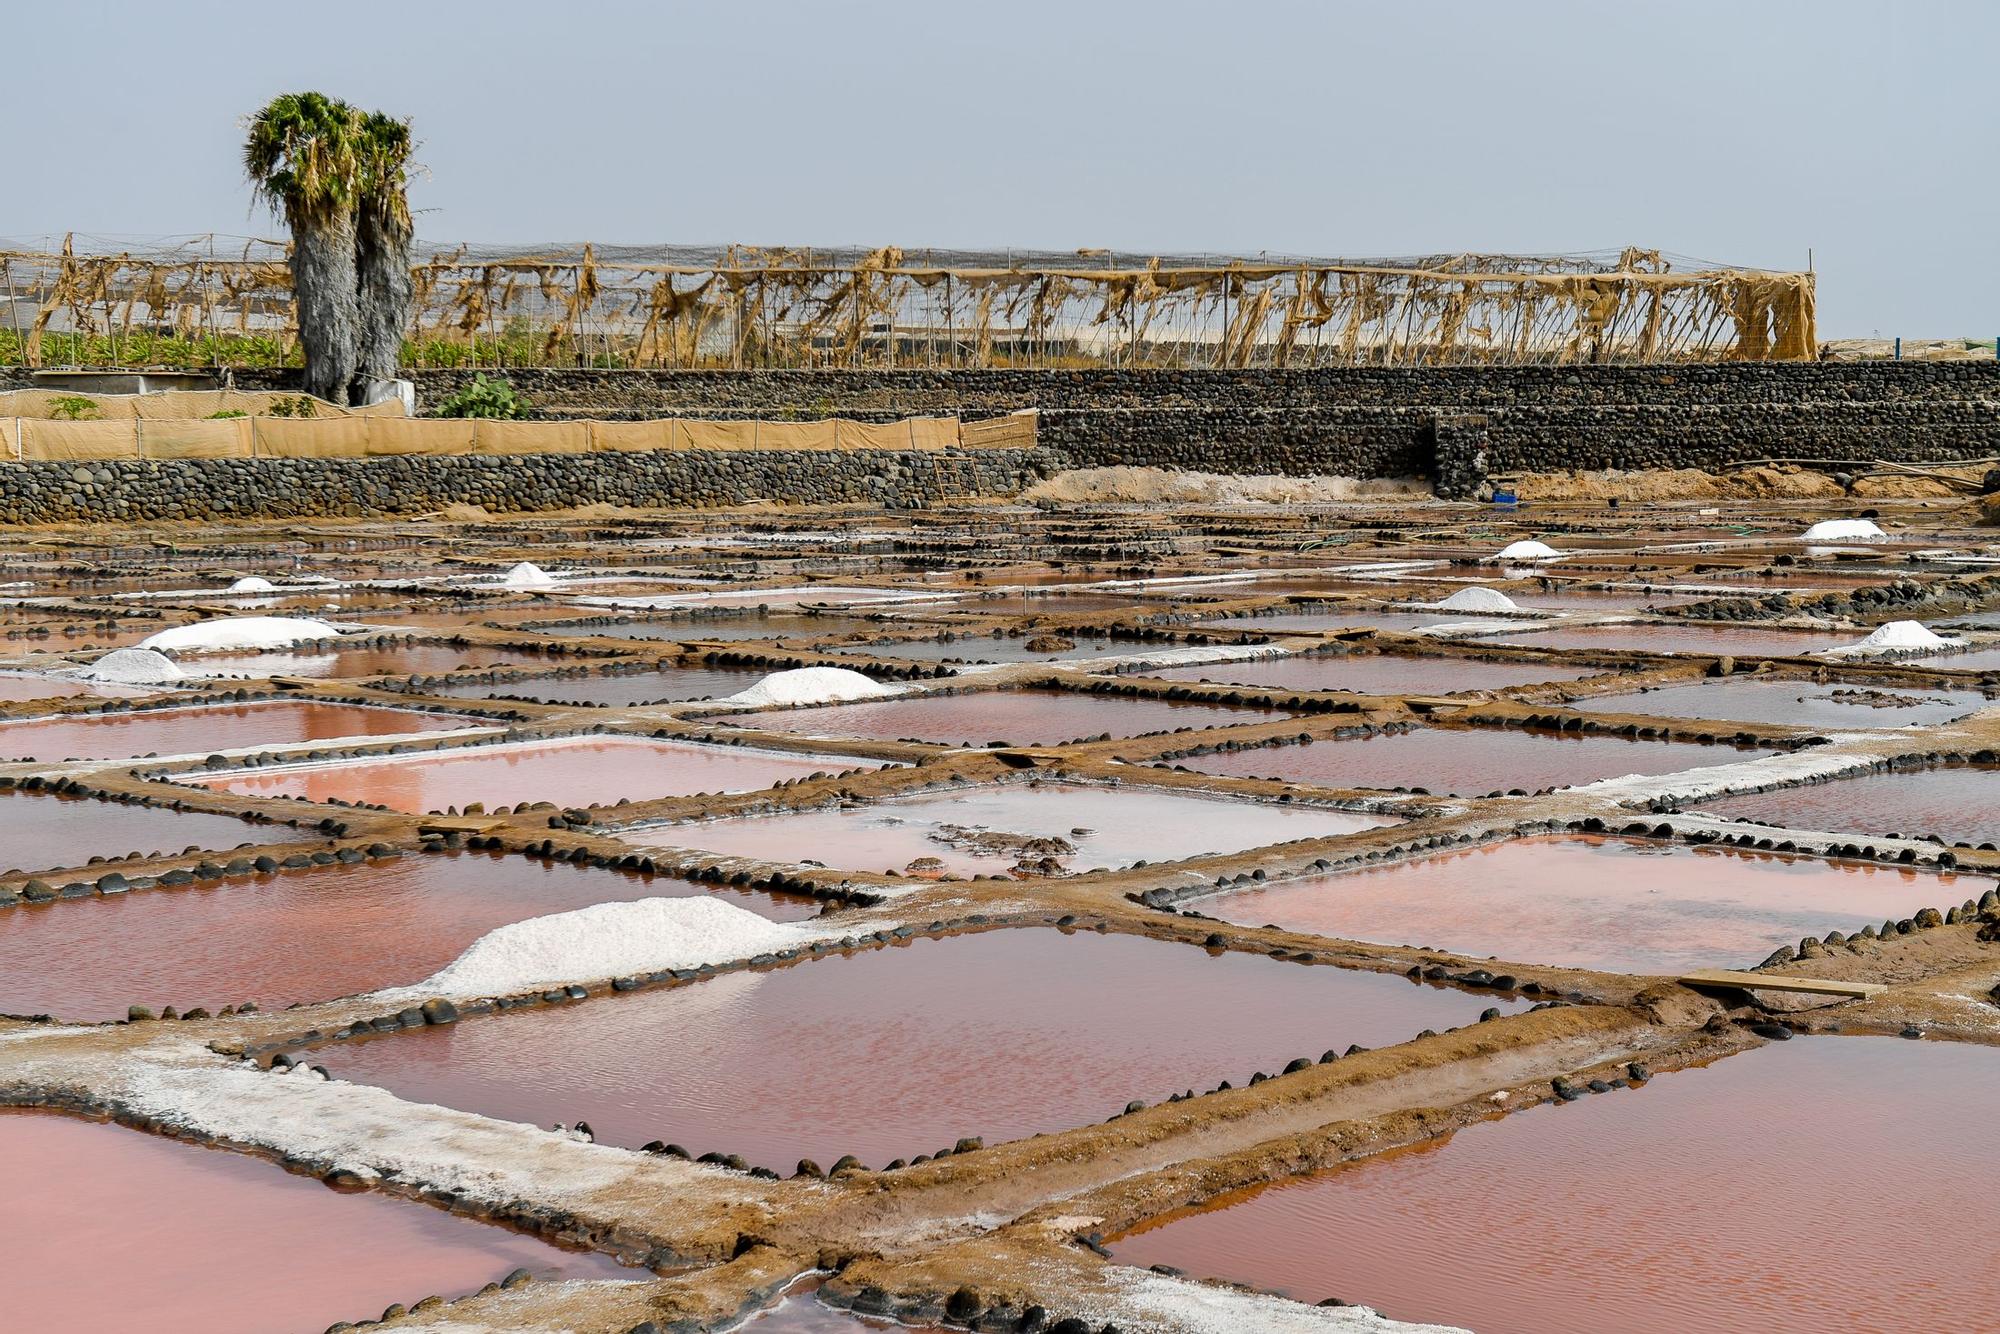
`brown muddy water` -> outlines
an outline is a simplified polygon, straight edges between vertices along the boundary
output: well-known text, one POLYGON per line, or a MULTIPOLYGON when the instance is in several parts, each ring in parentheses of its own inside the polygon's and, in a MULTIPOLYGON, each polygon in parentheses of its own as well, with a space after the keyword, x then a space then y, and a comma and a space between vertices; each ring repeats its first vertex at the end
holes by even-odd
POLYGON ((1833 862, 1727 849, 1590 837, 1519 839, 1415 860, 1287 881, 1207 898, 1197 907, 1226 920, 1383 944, 1425 946, 1481 957, 1646 974, 1683 972, 1696 967, 1754 967, 1779 946, 1911 916, 1924 906, 1943 909, 1984 887, 1956 877, 1867 863, 1833 862))
POLYGON ((1152 699, 1111 698, 1071 692, 1019 690, 926 696, 747 714, 723 720, 736 725, 817 738, 871 740, 911 740, 959 746, 1058 744, 1105 734, 1119 738, 1189 728, 1225 727, 1279 719, 1282 715, 1265 710, 1152 699))
POLYGON ((111 1125, 34 1112, 0 1110, 0 1229, 8 1237, 5 1325, 21 1331, 110 1331, 142 1328, 152 1334, 313 1334, 335 1321, 373 1319, 392 1303, 409 1303, 429 1294, 463 1296, 521 1266, 544 1279, 617 1279, 631 1276, 605 1255, 564 1251, 522 1234, 377 1193, 339 1193, 257 1158, 185 1144, 111 1125))
POLYGON ((470 683, 427 688, 425 693, 464 699, 516 699, 547 703, 628 707, 659 703, 724 697, 752 687, 767 674, 761 670, 690 666, 583 676, 529 678, 495 683, 470 683))
POLYGON ((1133 1265, 1170 1264, 1196 1274, 1278 1289, 1307 1302, 1336 1296, 1401 1320, 1435 1322, 1500 1334, 1539 1334, 1550 1329, 1907 1331, 1991 1329, 2000 1306, 2000 1267, 1987 1263, 2000 1184, 2000 1157, 1982 1150, 1979 1129, 2000 1116, 2000 1062, 1990 1048, 1878 1038, 1821 1037, 1773 1045, 1627 1089, 1536 1108, 1308 1178, 1238 1193, 1113 1240, 1115 1259, 1133 1265))
POLYGON ((382 1085, 402 1096, 539 1125, 587 1119, 600 1140, 635 1146, 656 1138, 786 1171, 803 1155, 826 1167, 848 1152, 872 1166, 949 1147, 966 1135, 994 1143, 1103 1119, 1127 1104, 1278 1071, 1293 1058, 1406 1040, 1422 1030, 1472 1022, 1494 997, 1419 986, 1400 976, 1294 964, 1137 937, 1028 928, 908 942, 766 970, 726 973, 680 987, 611 996, 558 1008, 511 1011, 454 1025, 331 1045, 314 1053, 338 1078, 382 1085))
POLYGON ((1723 798, 1692 806, 1703 814, 1732 819, 1748 819, 1803 829, 1886 835, 1934 836, 1949 842, 1965 842, 1975 845, 2000 843, 2000 768, 1982 765, 1867 774, 1824 783, 1723 798))
POLYGON ((322 652, 311 646, 294 651, 234 655, 205 655, 182 660, 183 671, 199 677, 240 678, 293 677, 307 679, 338 679, 393 675, 437 675, 464 668, 546 668, 554 664, 548 655, 517 650, 466 644, 401 644, 377 647, 330 648, 322 652))
POLYGON ((449 715, 375 707, 279 700, 239 704, 209 705, 94 716, 0 723, 0 756, 38 760, 127 758, 148 755, 204 755, 220 750, 428 732, 484 725, 479 720, 449 715))
POLYGON ((1565 667, 1532 662, 1504 662, 1452 657, 1428 657, 1382 654, 1310 654, 1144 672, 1148 676, 1174 681, 1204 681, 1295 690, 1332 690, 1374 694, 1442 694, 1580 679, 1597 673, 1601 669, 1565 667))
POLYGON ((1050 863, 1022 874, 1068 873, 1128 867, 1141 860, 1157 863, 1211 853, 1228 853, 1290 840, 1345 834, 1394 822, 1386 818, 1292 805, 1283 806, 1140 788, 1026 783, 967 788, 869 804, 633 830, 626 838, 636 844, 658 843, 779 862, 812 861, 850 871, 908 870, 961 876, 1016 875, 1016 862, 1050 863))
POLYGON ((1486 728, 1424 729, 1192 756, 1173 761, 1191 770, 1217 775, 1265 778, 1337 788, 1422 788, 1432 793, 1473 796, 1518 789, 1532 792, 1559 785, 1575 785, 1631 774, 1653 775, 1734 762, 1769 753, 1753 749, 1598 735, 1562 734, 1486 728))
POLYGON ((487 808, 546 800, 574 807, 710 792, 753 791, 785 779, 879 765, 876 761, 830 755, 802 755, 749 748, 627 737, 601 736, 478 747, 436 754, 299 766, 208 780, 206 786, 256 797, 290 796, 315 801, 373 802, 414 814, 482 802, 487 808))
POLYGON ((87 865, 92 858, 115 859, 136 853, 174 855, 187 849, 226 850, 249 844, 258 845, 315 839, 317 835, 285 825, 255 823, 224 815, 12 791, 0 792, 0 871, 30 872, 87 865))
POLYGON ((0 911, 0 1013, 49 1013, 74 1022, 123 1018, 129 1005, 218 1008, 251 1000, 267 1008, 421 982, 491 929, 513 922, 602 903, 708 894, 774 919, 795 920, 818 912, 813 899, 695 884, 671 877, 630 875, 494 854, 439 854, 277 873, 198 886, 152 889, 0 911))
POLYGON ((1571 706, 1584 712, 1809 726, 1830 731, 1935 725, 1951 721, 1997 702, 1976 691, 1813 683, 1794 680, 1732 680, 1667 687, 1625 695, 1597 696, 1571 706))

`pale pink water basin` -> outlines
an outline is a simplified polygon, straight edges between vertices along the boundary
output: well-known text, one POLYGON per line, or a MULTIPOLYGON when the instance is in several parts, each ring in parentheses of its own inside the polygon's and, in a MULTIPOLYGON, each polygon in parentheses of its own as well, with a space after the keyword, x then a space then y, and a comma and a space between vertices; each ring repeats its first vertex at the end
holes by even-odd
POLYGON ((1191 770, 1222 776, 1269 778, 1333 788, 1423 788, 1426 792, 1467 796, 1575 785, 1632 774, 1654 775, 1735 762, 1770 753, 1753 749, 1601 735, 1563 734, 1486 728, 1420 728, 1415 730, 1191 756, 1173 761, 1191 770))
POLYGON ((303 646, 296 650, 232 655, 207 655, 184 658, 180 666, 190 675, 219 678, 269 678, 336 679, 394 675, 437 675, 460 669, 544 668, 572 660, 503 647, 427 643, 337 647, 330 643, 303 646))
POLYGON ((1699 967, 1753 967, 1779 946, 1911 916, 1923 907, 1945 908, 1965 898, 1969 882, 1943 875, 1869 863, 1830 862, 1719 848, 1581 837, 1514 840, 1415 860, 1294 880, 1206 899, 1202 909, 1227 920, 1384 944, 1419 945, 1480 957, 1645 974, 1682 972, 1699 967))
POLYGON ((747 714, 722 720, 741 726, 824 739, 911 740, 957 746, 1058 744, 1106 734, 1119 738, 1189 728, 1224 727, 1277 720, 1281 715, 1263 710, 1152 699, 1110 698, 1082 693, 1024 690, 926 696, 747 714))
POLYGON ((132 758, 147 755, 204 755, 222 750, 408 734, 486 725, 479 720, 442 714, 378 707, 281 700, 239 704, 222 704, 0 723, 0 756, 36 760, 132 758))
POLYGON ((1911 772, 1876 772, 1823 783, 1723 798, 1695 805, 1701 813, 1724 818, 1753 820, 1800 829, 1887 835, 1931 836, 1975 845, 2000 843, 2000 768, 1980 765, 1947 767, 1911 772))
POLYGON ((880 762, 847 756, 794 754, 750 748, 629 737, 597 736, 480 747, 380 760, 346 761, 265 770, 205 781, 207 786, 255 797, 291 796, 311 801, 373 802, 413 814, 482 802, 487 808, 546 800, 576 807, 712 792, 752 791, 811 774, 880 767, 880 762))
POLYGON ((1386 818, 1288 804, 1277 805, 1143 788, 1044 783, 1017 783, 963 789, 868 804, 638 829, 622 836, 636 844, 663 844, 779 862, 813 861, 845 870, 1014 876, 1018 862, 1031 866, 1027 874, 1071 873, 1237 851, 1297 839, 1333 836, 1394 823, 1386 818))
POLYGON ((1637 623, 1571 627, 1496 636, 1490 642, 1544 649, 1588 649, 1675 654, 1749 655, 1796 656, 1852 644, 1864 636, 1861 631, 1825 631, 1727 626, 1642 624, 1637 623))
POLYGON ((674 666, 635 672, 531 678, 489 683, 477 682, 428 688, 425 693, 455 698, 480 699, 516 699, 547 703, 627 707, 657 703, 724 697, 752 687, 767 674, 762 670, 690 666, 674 666))
POLYGON ((1159 646, 1136 640, 1096 637, 1075 631, 1047 632, 1070 641, 1071 648, 1031 648, 1041 637, 1036 634, 1015 635, 958 635, 950 639, 880 640, 845 644, 831 643, 818 646, 827 651, 875 658, 932 662, 1003 663, 1068 661, 1143 652, 1159 646))
POLYGON ((730 972, 678 987, 609 996, 564 1007, 514 1010, 459 1023, 325 1046, 312 1055, 338 1078, 382 1085, 404 1097, 541 1125, 584 1118, 600 1139, 633 1147, 657 1138, 787 1171, 803 1155, 826 1167, 848 1152, 877 1167, 979 1135, 989 1144, 1099 1120, 1129 1103, 1234 1082, 1351 1044, 1380 1046, 1475 1019, 1494 997, 1419 986, 1400 976, 1300 965, 1145 938, 1029 928, 906 942, 767 970, 730 972))
POLYGON ((135 687, 32 674, 0 671, 0 703, 27 702, 48 699, 72 698, 86 695, 110 698, 131 698, 160 693, 155 688, 135 687))
POLYGON ((9 1239, 5 1324, 21 1331, 105 1331, 143 1329, 152 1334, 314 1334, 335 1321, 373 1319, 392 1303, 408 1304, 430 1294, 461 1297, 522 1267, 546 1279, 622 1279, 632 1275, 604 1255, 565 1251, 522 1234, 379 1193, 342 1194, 260 1159, 47 1113, 0 1111, 0 1229, 9 1239))
POLYGON ((49 1013, 73 1022, 123 1018, 131 1004, 219 1007, 253 1000, 266 1008, 421 982, 496 926, 602 903, 708 894, 774 919, 813 916, 819 905, 809 898, 699 885, 672 877, 627 874, 513 857, 441 853, 72 900, 0 912, 0 1013, 49 1013))
POLYGON ((1444 694, 1578 679, 1595 674, 1598 669, 1565 667, 1541 663, 1491 661, 1467 658, 1366 654, 1329 655, 1316 653, 1143 672, 1148 676, 1175 681, 1203 681, 1293 690, 1329 690, 1376 694, 1444 694))
POLYGON ((86 866, 92 858, 115 859, 135 853, 173 855, 189 849, 216 850, 312 839, 319 836, 282 824, 255 823, 224 815, 12 791, 0 792, 0 871, 30 872, 86 866))
POLYGON ((1598 696, 1571 706, 1585 712, 1809 726, 1830 731, 1936 725, 1954 720, 1995 703, 1979 692, 1779 680, 1733 680, 1668 687, 1626 695, 1598 696))
POLYGON ((1373 629, 1407 632, 1452 626, 1454 638, 1460 635, 1487 635, 1537 623, 1527 618, 1484 617, 1458 612, 1371 611, 1359 609, 1349 612, 1308 612, 1237 616, 1200 624, 1194 628, 1209 631, 1265 633, 1269 634, 1308 633, 1373 629))
POLYGON ((1902 1331, 1991 1329, 2000 1306, 2000 1268, 1984 1262, 2000 1196, 2000 1157, 1979 1148, 1979 1130, 2000 1115, 2000 1063, 1986 1047, 1890 1039, 1823 1037, 1778 1044, 1568 1105, 1544 1105, 1425 1143, 1356 1161, 1321 1175, 1224 1197, 1111 1242, 1117 1260, 1277 1289, 1307 1302, 1332 1296, 1376 1307, 1389 1317, 1508 1334, 1536 1334, 1553 1329, 1902 1331))
POLYGON ((821 642, 831 636, 878 634, 884 629, 881 621, 855 616, 776 612, 615 621, 603 624, 569 624, 544 627, 539 633, 672 642, 731 642, 761 639, 796 639, 803 643, 821 642))

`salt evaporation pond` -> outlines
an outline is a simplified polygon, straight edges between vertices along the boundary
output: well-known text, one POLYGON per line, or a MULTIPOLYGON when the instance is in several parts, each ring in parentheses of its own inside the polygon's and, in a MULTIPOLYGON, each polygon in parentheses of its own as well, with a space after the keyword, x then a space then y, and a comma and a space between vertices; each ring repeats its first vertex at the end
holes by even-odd
POLYGON ((541 627, 538 633, 568 636, 599 637, 651 641, 731 642, 762 639, 794 639, 804 642, 818 642, 829 637, 882 633, 882 622, 861 617, 796 613, 773 613, 680 618, 640 619, 599 624, 570 624, 541 627))
POLYGON ((1541 663, 1492 661, 1457 657, 1430 657, 1367 653, 1336 655, 1317 653, 1143 672, 1148 676, 1174 681, 1202 681, 1290 690, 1334 690, 1373 694, 1440 694, 1574 680, 1596 674, 1601 669, 1565 667, 1541 663))
POLYGON ((1170 598, 1206 594, 1210 591, 1201 585, 1120 592, 1022 593, 989 596, 972 596, 924 608, 917 614, 930 615, 940 611, 964 614, 1031 617, 1085 613, 1130 612, 1136 614, 1151 614, 1167 611, 1170 598))
POLYGON ((1695 810, 1720 818, 1753 820, 1800 829, 1880 835, 1936 836, 1949 842, 2000 843, 2000 768, 1982 765, 1944 767, 1911 772, 1876 772, 1822 783, 1728 797, 1697 804, 1695 810))
POLYGON ((1421 788, 1433 793, 1464 796, 1575 785, 1632 774, 1653 775, 1730 763, 1770 753, 1762 750, 1613 736, 1487 728, 1422 729, 1190 756, 1173 762, 1195 771, 1221 776, 1267 778, 1334 788, 1421 788))
POLYGON ((1627 695, 1597 696, 1570 706, 1584 712, 1808 726, 1827 730, 1864 729, 1936 725, 1954 720, 1995 702, 1976 691, 1926 689, 1914 687, 1825 684, 1794 680, 1732 680, 1667 687, 1627 695))
POLYGON ((415 814, 478 802, 490 808, 544 800, 575 807, 711 792, 753 791, 812 774, 881 766, 878 761, 835 755, 801 755, 757 749, 630 737, 602 736, 486 746, 382 760, 344 761, 270 769, 206 781, 207 786, 255 797, 290 796, 312 801, 372 802, 415 814))
POLYGON ((88 696, 129 698, 158 693, 157 689, 28 674, 0 672, 0 703, 11 703, 88 696))
POLYGON ((1436 612, 1351 611, 1347 612, 1288 613, 1237 616, 1197 625, 1195 629, 1213 632, 1244 632, 1278 634, 1297 632, 1327 632, 1372 629, 1403 631, 1431 630, 1441 626, 1452 626, 1455 638, 1460 634, 1486 635, 1536 623, 1526 618, 1481 617, 1474 613, 1436 612))
POLYGON ((705 887, 672 877, 627 874, 496 855, 410 855, 391 861, 277 872, 246 879, 79 899, 0 913, 0 1013, 49 1013, 74 1022, 123 1018, 131 1004, 219 1007, 253 1000, 266 1009, 422 981, 491 929, 516 921, 608 902, 708 894, 771 918, 792 921, 818 912, 814 899, 717 886, 705 887))
POLYGON ((1033 649, 1028 646, 1037 640, 1037 635, 962 635, 949 640, 927 639, 819 644, 824 651, 884 659, 935 662, 955 660, 971 663, 1057 662, 1143 652, 1159 646, 1128 639, 1095 638, 1072 631, 1047 631, 1072 641, 1073 647, 1050 650, 1033 649))
POLYGON ((338 679, 393 675, 439 675, 463 668, 480 669, 548 668, 553 662, 548 655, 501 647, 420 643, 359 647, 306 646, 295 650, 236 655, 204 655, 181 658, 180 665, 190 676, 211 677, 338 679))
POLYGON ((741 726, 824 739, 913 740, 945 745, 980 746, 995 742, 1017 745, 1054 745, 1105 734, 1118 738, 1188 728, 1228 727, 1277 719, 1280 715, 1263 710, 1155 699, 1115 698, 1072 692, 1018 690, 925 696, 739 715, 722 720, 741 726))
POLYGON ((767 674, 763 669, 737 669, 700 666, 673 666, 643 671, 524 679, 490 683, 475 682, 427 688, 425 693, 453 698, 527 700, 546 703, 625 707, 728 696, 753 686, 767 674))
POLYGON ((1418 986, 1400 976, 1295 964, 1138 937, 1026 928, 939 939, 926 938, 764 970, 723 973, 685 986, 610 996, 569 1006, 508 1011, 451 1026, 333 1044, 312 1054, 339 1078, 382 1085, 404 1097, 541 1125, 586 1119, 601 1140, 634 1147, 655 1138, 786 1171, 803 1155, 825 1167, 849 1152, 871 1166, 948 1148, 965 1135, 996 1143, 1103 1119, 1136 1098, 1147 1100, 1279 1070, 1291 1060, 1350 1045, 1381 1046, 1474 1020, 1495 997, 1418 986))
POLYGON ((1576 1327, 1645 1331, 1792 1329, 1892 1331, 1989 1329, 2000 1306, 2000 1269, 1981 1260, 2000 1196, 2000 1157, 1980 1148, 1981 1129, 2000 1116, 2000 1063, 1985 1046, 1830 1036, 1778 1044, 1569 1105, 1549 1104, 1303 1179, 1236 1193, 1112 1240, 1116 1260, 1136 1266, 1168 1264, 1198 1275, 1277 1289, 1307 1302, 1332 1296, 1375 1307, 1391 1318, 1512 1334, 1576 1327))
POLYGON ((739 1327, 746 1334, 858 1334, 862 1331, 900 1330, 910 1328, 894 1320, 863 1316, 824 1305, 810 1292, 785 1297, 776 1305, 751 1317, 739 1327))
POLYGON ((1508 635, 1489 642, 1541 649, 1592 649, 1605 651, 1677 654, 1796 656, 1852 644, 1860 635, 1852 631, 1820 631, 1701 625, 1682 626, 1634 623, 1571 627, 1508 635))
POLYGON ((375 707, 281 700, 238 704, 223 704, 0 723, 0 757, 38 760, 131 758, 146 755, 205 755, 221 750, 410 734, 486 725, 480 720, 441 714, 375 707))
POLYGON ((21 1330, 105 1331, 143 1328, 150 1334, 263 1334, 316 1331, 335 1321, 373 1319, 392 1303, 410 1303, 430 1294, 463 1296, 522 1267, 545 1279, 620 1279, 632 1276, 605 1255, 564 1250, 507 1229, 377 1193, 338 1193, 259 1158, 189 1145, 131 1130, 38 1112, 0 1111, 0 1229, 7 1237, 6 1322, 21 1330))
POLYGON ((1276 883, 1208 898, 1201 909, 1229 921, 1383 944, 1427 946, 1478 957, 1645 974, 1678 973, 1699 967, 1754 967, 1779 946, 1911 916, 1923 907, 1945 908, 1966 898, 1970 882, 1946 875, 1867 863, 1834 862, 1728 849, 1588 837, 1513 840, 1424 858, 1276 883))
POLYGON ((0 871, 31 872, 86 865, 93 858, 115 859, 134 853, 175 855, 191 847, 204 850, 229 850, 248 844, 259 845, 313 839, 320 835, 281 824, 252 823, 232 816, 23 792, 16 790, 0 791, 0 871))
POLYGON ((1011 874, 1017 862, 1053 856, 1064 872, 1122 868, 1140 861, 1172 861, 1212 852, 1227 853, 1291 840, 1344 834, 1394 823, 1388 819, 1290 804, 1282 806, 1143 788, 1021 783, 964 789, 857 805, 639 829, 622 836, 636 844, 660 844, 779 862, 813 861, 851 871, 905 870, 915 863, 936 862, 916 869, 965 876, 1011 874))

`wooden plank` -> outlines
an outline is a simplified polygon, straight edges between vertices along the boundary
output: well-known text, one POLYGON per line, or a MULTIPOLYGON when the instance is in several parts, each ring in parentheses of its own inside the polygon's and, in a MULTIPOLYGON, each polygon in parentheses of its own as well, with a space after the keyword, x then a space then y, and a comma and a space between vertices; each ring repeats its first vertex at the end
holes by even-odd
POLYGON ((1677 980, 1687 986, 1720 986, 1754 990, 1766 990, 1859 998, 1866 998, 1888 989, 1882 984, 1816 979, 1789 975, 1721 970, 1698 970, 1681 975, 1677 980))

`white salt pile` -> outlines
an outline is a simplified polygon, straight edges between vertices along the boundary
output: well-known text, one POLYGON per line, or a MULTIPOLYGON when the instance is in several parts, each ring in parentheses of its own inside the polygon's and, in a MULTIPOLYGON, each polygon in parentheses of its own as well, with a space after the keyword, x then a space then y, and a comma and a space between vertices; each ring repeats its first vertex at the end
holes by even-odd
POLYGON ((725 698, 720 702, 751 706, 812 705, 895 696, 904 692, 902 687, 878 682, 861 673, 847 669, 823 666, 788 670, 770 674, 748 689, 725 698))
POLYGON ((235 581, 225 590, 230 593, 242 594, 249 593, 268 593, 276 591, 276 586, 268 580, 255 576, 246 576, 235 581))
POLYGON ((523 561, 510 568, 500 579, 501 586, 509 588, 547 588, 555 586, 556 580, 534 563, 523 561))
POLYGON ((1525 562, 1558 559, 1563 553, 1537 540, 1522 540, 1510 544, 1503 548, 1493 559, 1500 561, 1525 562))
POLYGON ((1964 648, 1964 641, 1939 636, 1917 621, 1903 620, 1883 624, 1858 643, 1828 651, 1828 656, 1882 656, 1887 655, 1916 656, 1964 648))
POLYGON ((284 648, 311 641, 339 638, 341 631, 331 623, 311 618, 255 616, 212 620, 164 630, 141 641, 138 647, 166 652, 188 654, 284 648))
POLYGON ((1475 586, 1458 590, 1434 605, 1442 610, 1477 612, 1511 612, 1521 610, 1512 599, 1495 589, 1475 586))
POLYGON ((111 651, 75 673, 79 678, 92 681, 142 685, 170 684, 185 680, 185 674, 177 664, 159 652, 144 648, 129 648, 111 651))
POLYGON ((461 997, 500 995, 556 985, 740 960, 762 953, 799 948, 835 934, 800 923, 776 923, 735 905, 701 896, 608 903, 504 925, 482 936, 448 966, 408 991, 461 997))
POLYGON ((1829 540, 1842 539, 1853 540, 1886 537, 1886 533, 1873 520, 1863 519, 1822 520, 1810 526, 1802 535, 1803 540, 1829 540))

